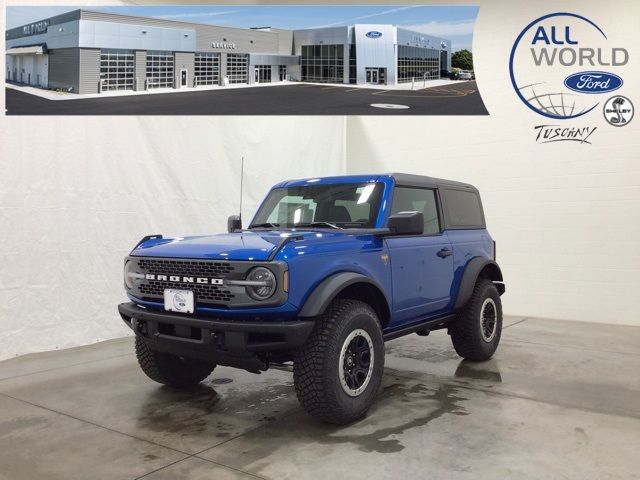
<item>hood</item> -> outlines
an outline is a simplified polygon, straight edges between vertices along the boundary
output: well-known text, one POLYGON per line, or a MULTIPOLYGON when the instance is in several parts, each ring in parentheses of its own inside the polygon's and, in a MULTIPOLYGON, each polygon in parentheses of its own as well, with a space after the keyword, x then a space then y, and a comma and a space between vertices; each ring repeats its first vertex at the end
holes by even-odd
POLYGON ((334 248, 335 242, 357 241, 353 235, 348 232, 308 230, 302 231, 266 231, 262 230, 180 238, 158 238, 145 241, 131 251, 131 255, 137 256, 202 259, 262 261, 270 261, 281 249, 286 258, 291 255, 286 244, 295 250, 310 248, 309 253, 322 245, 325 248, 334 248))
POLYGON ((287 239, 290 234, 280 234, 280 232, 240 232, 234 233, 178 238, 165 238, 149 240, 142 243, 130 253, 135 256, 229 260, 251 260, 266 261, 287 239))

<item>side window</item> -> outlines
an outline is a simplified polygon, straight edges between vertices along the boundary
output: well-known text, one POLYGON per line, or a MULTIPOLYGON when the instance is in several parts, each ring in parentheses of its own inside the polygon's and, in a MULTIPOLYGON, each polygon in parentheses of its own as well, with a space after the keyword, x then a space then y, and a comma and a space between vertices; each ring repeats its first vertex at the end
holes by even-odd
POLYGON ((444 189, 445 206, 448 223, 454 227, 484 227, 484 223, 480 201, 477 193, 468 191, 448 189, 444 189))
POLYGON ((422 212, 424 216, 424 234, 435 234, 440 233, 440 227, 435 192, 430 189, 405 187, 395 187, 391 209, 391 214, 406 211, 415 211, 422 212))

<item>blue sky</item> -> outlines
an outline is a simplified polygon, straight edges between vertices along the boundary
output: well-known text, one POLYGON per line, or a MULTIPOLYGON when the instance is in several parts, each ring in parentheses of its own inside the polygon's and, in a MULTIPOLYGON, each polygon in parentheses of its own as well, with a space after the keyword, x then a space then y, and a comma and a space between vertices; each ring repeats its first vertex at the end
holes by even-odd
MULTIPOLYGON (((471 49, 473 26, 477 15, 478 7, 470 6, 426 6, 422 5, 398 6, 259 6, 252 5, 229 6, 118 6, 86 7, 94 10, 199 23, 206 23, 244 28, 262 26, 269 26, 288 29, 346 25, 356 23, 389 23, 399 25, 426 33, 451 39, 454 51, 464 48, 471 49)), ((78 8, 79 7, 31 6, 7 6, 7 28, 18 26, 78 8)))

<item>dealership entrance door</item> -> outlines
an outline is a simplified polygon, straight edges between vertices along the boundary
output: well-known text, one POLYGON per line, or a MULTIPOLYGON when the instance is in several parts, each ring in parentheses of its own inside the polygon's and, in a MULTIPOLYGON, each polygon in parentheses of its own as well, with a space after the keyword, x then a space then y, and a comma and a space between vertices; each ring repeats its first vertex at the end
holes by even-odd
POLYGON ((366 84, 386 84, 386 68, 366 68, 366 84))
POLYGON ((187 87, 188 85, 188 73, 186 69, 181 69, 180 74, 180 87, 187 87))

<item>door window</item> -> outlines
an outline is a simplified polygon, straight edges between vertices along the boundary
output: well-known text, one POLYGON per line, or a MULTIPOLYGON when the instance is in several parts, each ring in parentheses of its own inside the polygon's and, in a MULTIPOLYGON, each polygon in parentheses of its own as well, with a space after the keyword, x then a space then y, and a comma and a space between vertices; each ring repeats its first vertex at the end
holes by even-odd
POLYGON ((431 189, 416 188, 408 187, 395 187, 392 201, 391 214, 395 214, 399 212, 414 211, 423 213, 424 219, 424 234, 429 235, 440 233, 440 226, 435 191, 431 189))

